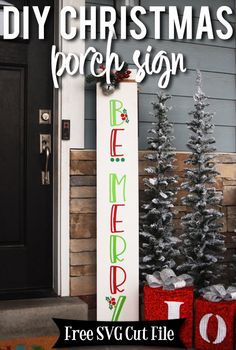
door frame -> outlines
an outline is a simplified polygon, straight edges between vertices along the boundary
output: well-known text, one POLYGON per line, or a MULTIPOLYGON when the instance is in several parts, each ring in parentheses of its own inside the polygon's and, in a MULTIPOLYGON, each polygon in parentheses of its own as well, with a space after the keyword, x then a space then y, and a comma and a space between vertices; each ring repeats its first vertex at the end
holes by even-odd
MULTIPOLYGON (((53 290, 60 296, 70 296, 70 149, 84 149, 84 96, 85 80, 84 76, 78 75, 74 78, 64 75, 62 88, 58 89, 54 89, 54 120, 53 129, 54 154, 53 169, 54 173, 53 202, 53 290), (69 141, 61 141, 61 119, 69 119, 71 122, 71 136, 69 141)), ((79 39, 68 41, 63 40, 60 36, 59 23, 59 15, 61 8, 68 6, 72 6, 77 9, 78 14, 80 6, 85 6, 85 0, 60 0, 55 1, 54 12, 54 30, 55 42, 58 50, 67 53, 72 52, 78 55, 85 52, 85 42, 79 39)), ((73 21, 78 25, 78 19, 73 21)))

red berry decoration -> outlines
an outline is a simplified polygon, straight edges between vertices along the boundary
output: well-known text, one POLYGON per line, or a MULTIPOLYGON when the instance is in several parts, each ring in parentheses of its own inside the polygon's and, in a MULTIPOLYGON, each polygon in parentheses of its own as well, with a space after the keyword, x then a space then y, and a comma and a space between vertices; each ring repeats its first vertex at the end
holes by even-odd
POLYGON ((111 300, 112 305, 115 306, 116 304, 116 300, 117 299, 113 298, 111 300))
POLYGON ((109 309, 111 310, 115 307, 117 303, 115 298, 110 296, 109 298, 108 296, 105 298, 109 305, 109 309))

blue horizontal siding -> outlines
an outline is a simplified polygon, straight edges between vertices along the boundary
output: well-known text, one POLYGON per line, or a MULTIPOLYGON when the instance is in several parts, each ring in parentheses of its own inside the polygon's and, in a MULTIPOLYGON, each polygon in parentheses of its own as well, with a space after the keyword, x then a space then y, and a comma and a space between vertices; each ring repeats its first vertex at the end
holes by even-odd
MULTIPOLYGON (((192 6, 194 11, 194 16, 197 17, 199 16, 200 8, 203 6, 209 6, 211 10, 211 12, 212 18, 216 19, 216 10, 221 6, 228 6, 234 9, 235 5, 234 0, 227 0, 223 2, 221 0, 171 0, 141 0, 141 5, 147 8, 150 6, 177 6, 180 14, 182 14, 185 6, 192 6)), ((229 17, 231 21, 235 21, 235 14, 234 14, 229 17)), ((98 0, 97 2, 98 4, 101 2, 98 0)), ((102 2, 105 0, 100 1, 102 2)))
MULTIPOLYGON (((194 1, 185 0, 141 0, 141 6, 147 8, 150 6, 177 6, 180 15, 183 14, 184 7, 187 6, 193 6, 194 14, 195 17, 198 17, 201 6, 210 6, 211 8, 211 14, 213 19, 216 19, 216 10, 221 6, 228 6, 232 8, 234 8, 235 5, 234 0, 228 0, 223 3, 222 4, 222 0, 210 0, 212 1, 204 0, 192 0, 194 1)), ((88 6, 93 5, 97 5, 102 6, 100 5, 109 6, 113 6, 114 2, 113 0, 86 0, 87 7, 88 6)), ((235 14, 229 16, 230 21, 234 21, 235 23, 235 14)))
MULTIPOLYGON (((113 40, 113 45, 112 50, 116 52, 130 64, 131 64, 134 51, 139 50, 145 54, 148 46, 152 46, 152 54, 153 56, 161 50, 163 50, 169 53, 184 53, 186 65, 189 69, 195 70, 197 67, 205 71, 218 72, 230 74, 236 74, 235 55, 235 49, 236 45, 232 48, 221 47, 201 45, 197 45, 192 43, 170 41, 164 40, 159 41, 154 39, 147 39, 140 41, 130 40, 113 40)), ((86 47, 94 47, 104 55, 106 52, 106 40, 87 40, 86 47)))
MULTIPOLYGON (((218 152, 236 152, 236 80, 235 49, 236 47, 235 36, 230 41, 222 41, 218 39, 212 40, 205 39, 199 42, 195 40, 187 41, 168 40, 168 29, 167 14, 163 18, 164 40, 157 41, 153 39, 154 35, 153 30, 153 15, 148 15, 144 20, 149 29, 147 39, 140 41, 135 41, 131 39, 125 41, 121 40, 113 40, 113 50, 119 53, 122 59, 130 63, 132 62, 132 54, 135 48, 145 52, 148 45, 152 45, 155 51, 164 50, 168 52, 182 52, 186 58, 186 65, 189 70, 185 73, 180 73, 175 77, 173 77, 171 83, 166 91, 173 95, 172 100, 173 109, 170 111, 169 118, 174 124, 177 150, 186 150, 186 143, 188 139, 188 130, 185 123, 188 119, 188 113, 193 107, 193 101, 192 96, 195 91, 195 69, 201 69, 204 81, 204 90, 209 97, 210 106, 209 110, 216 113, 214 118, 215 126, 215 134, 218 152)), ((154 75, 146 78, 139 86, 139 148, 143 149, 147 148, 147 140, 146 142, 147 130, 150 128, 153 118, 150 114, 152 110, 151 102, 156 99, 155 94, 158 90, 157 81, 158 77, 154 75)), ((85 95, 85 148, 94 149, 96 144, 95 126, 96 122, 96 108, 95 89, 90 86, 86 86, 85 95)), ((220 6, 224 5, 221 0, 196 0, 192 1, 186 0, 164 0, 158 1, 158 5, 169 6, 178 6, 180 13, 185 5, 192 5, 194 8, 194 15, 197 17, 200 6, 210 6, 212 14, 215 14, 215 10, 220 6)), ((92 46, 96 47, 99 51, 104 52, 106 47, 106 41, 97 40, 97 41, 86 40, 86 47, 92 46)), ((92 0, 87 2, 88 5, 112 5, 111 1, 107 0, 92 0)), ((145 0, 142 5, 146 7, 157 4, 156 0, 145 0)), ((220 28, 220 23, 215 19, 214 24, 214 28, 220 28)), ((234 1, 227 1, 228 6, 234 7, 234 1)), ((198 22, 196 17, 194 20, 194 28, 198 22)), ((236 19, 232 16, 231 21, 236 19)), ((131 64, 131 68, 135 67, 131 64)))
MULTIPOLYGON (((217 151, 224 152, 236 152, 235 142, 236 132, 236 127, 219 126, 215 126, 215 131, 216 145, 217 151)), ((182 151, 187 150, 186 144, 188 140, 188 130, 186 124, 174 124, 174 132, 175 138, 174 145, 178 151, 182 151)), ((96 120, 85 120, 85 149, 96 149, 96 120)), ((146 138, 147 132, 151 127, 151 123, 139 123, 139 149, 147 149, 148 146, 146 138)))
MULTIPOLYGON (((223 125, 228 126, 236 126, 236 101, 232 100, 213 99, 209 99, 210 106, 209 106, 208 110, 213 112, 217 111, 214 117, 214 123, 219 126, 223 125), (227 109, 227 118, 225 118, 225 112, 227 109)), ((171 122, 178 123, 185 123, 188 119, 188 114, 193 108, 193 101, 192 96, 182 97, 184 96, 173 96, 169 104, 172 106, 172 110, 169 113, 169 118, 171 122)), ((156 119, 150 114, 152 111, 152 107, 151 103, 156 101, 156 94, 139 94, 139 122, 152 122, 156 119)), ((85 98, 85 102, 86 118, 91 120, 96 119, 96 108, 95 89, 86 90, 85 98)))

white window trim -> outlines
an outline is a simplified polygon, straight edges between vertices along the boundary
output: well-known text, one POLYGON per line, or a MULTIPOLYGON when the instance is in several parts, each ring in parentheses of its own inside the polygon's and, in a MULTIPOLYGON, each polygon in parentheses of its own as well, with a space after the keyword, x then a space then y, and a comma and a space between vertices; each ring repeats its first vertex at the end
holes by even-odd
MULTIPOLYGON (((84 125, 85 121, 84 108, 84 90, 85 80, 83 76, 72 77, 67 75, 63 77, 60 90, 54 92, 54 113, 55 117, 54 134, 54 144, 57 151, 54 164, 55 183, 54 188, 54 268, 54 290, 60 296, 70 296, 70 149, 84 149, 84 125), (69 119, 71 122, 71 136, 70 141, 61 141, 61 119, 69 119)), ((79 7, 85 5, 85 0, 56 0, 58 8, 55 12, 55 38, 57 43, 57 49, 66 53, 72 52, 78 55, 85 52, 85 41, 78 39, 67 41, 63 40, 60 36, 59 31, 59 10, 65 6, 72 6, 77 9, 79 14, 79 7)), ((78 18, 75 22, 78 27, 78 18)))

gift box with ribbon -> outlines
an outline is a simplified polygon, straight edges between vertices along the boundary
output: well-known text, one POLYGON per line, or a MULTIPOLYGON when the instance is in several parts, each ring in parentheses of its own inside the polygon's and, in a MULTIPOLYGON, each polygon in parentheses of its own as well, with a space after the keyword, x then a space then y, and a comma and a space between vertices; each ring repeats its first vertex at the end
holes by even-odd
POLYGON ((147 284, 144 288, 144 316, 145 320, 164 320, 185 318, 186 320, 183 325, 180 332, 180 337, 184 345, 188 348, 192 348, 193 328, 193 286, 192 288, 193 281, 190 275, 186 275, 176 276, 174 272, 170 269, 165 269, 160 272, 156 272, 152 275, 147 275, 147 284))
POLYGON ((214 349, 225 350, 234 350, 236 345, 235 340, 234 328, 236 312, 236 287, 230 287, 226 290, 223 285, 214 285, 201 290, 202 296, 196 299, 195 306, 195 348, 199 350, 210 350, 214 349))

